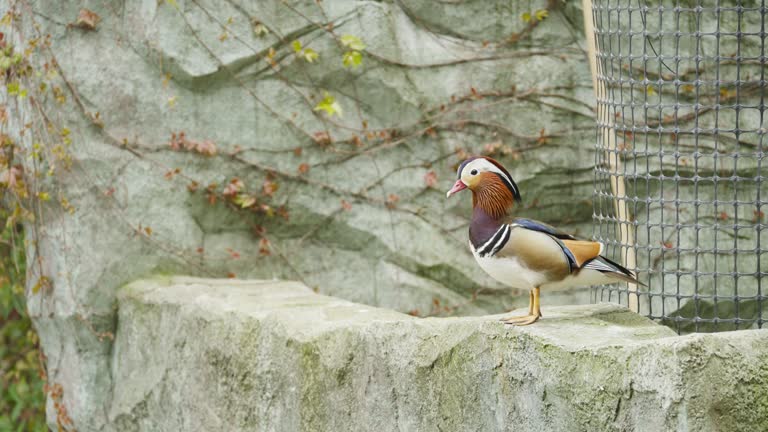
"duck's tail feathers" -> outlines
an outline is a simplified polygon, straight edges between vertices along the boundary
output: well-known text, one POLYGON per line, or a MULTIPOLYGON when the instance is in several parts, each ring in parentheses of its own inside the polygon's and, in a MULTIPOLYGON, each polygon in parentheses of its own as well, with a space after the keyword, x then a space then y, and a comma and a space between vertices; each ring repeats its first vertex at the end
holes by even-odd
POLYGON ((583 265, 582 268, 586 268, 598 271, 612 278, 633 284, 639 285, 645 287, 646 285, 638 281, 633 273, 619 264, 603 256, 597 256, 583 265))

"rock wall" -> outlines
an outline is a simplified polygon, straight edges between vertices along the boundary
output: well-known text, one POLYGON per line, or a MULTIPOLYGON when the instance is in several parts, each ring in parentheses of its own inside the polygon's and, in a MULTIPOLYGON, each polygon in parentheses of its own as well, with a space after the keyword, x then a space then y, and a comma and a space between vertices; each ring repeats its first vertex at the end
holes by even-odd
POLYGON ((531 327, 515 328, 498 322, 499 316, 422 319, 320 295, 295 282, 231 281, 171 278, 135 282, 121 291, 118 333, 112 354, 113 397, 108 408, 108 430, 131 431, 181 430, 190 431, 468 431, 679 431, 754 431, 768 428, 768 370, 767 331, 750 331, 728 334, 676 336, 672 330, 611 304, 543 308, 544 319, 531 327))
MULTIPOLYGON (((479 0, 466 2, 400 1, 217 1, 199 0, 72 2, 3 0, 2 9, 14 8, 7 39, 29 50, 30 75, 20 81, 28 96, 2 95, 12 106, 9 133, 27 147, 26 167, 35 196, 50 196, 32 203, 34 218, 29 218, 29 306, 47 358, 49 383, 62 385, 62 396, 49 399, 50 422, 55 425, 58 406, 78 430, 97 430, 107 423, 115 393, 114 336, 119 337, 117 288, 138 278, 161 274, 299 280, 321 293, 419 315, 468 315, 502 311, 521 303, 477 269, 465 245, 469 196, 446 201, 443 193, 453 182, 455 166, 466 153, 488 153, 503 160, 522 188, 525 204, 517 213, 556 224, 586 236, 590 235, 594 126, 593 101, 577 2, 524 3, 479 0), (361 64, 344 66, 344 55, 358 51, 361 64)), ((545 304, 589 301, 586 290, 546 297, 545 304)))

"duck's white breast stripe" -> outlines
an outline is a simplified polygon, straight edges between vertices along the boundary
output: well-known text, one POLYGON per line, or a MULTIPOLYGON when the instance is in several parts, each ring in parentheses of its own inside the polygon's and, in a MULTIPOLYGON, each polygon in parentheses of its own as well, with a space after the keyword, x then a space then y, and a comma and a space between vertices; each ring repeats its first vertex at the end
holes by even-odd
POLYGON ((494 247, 490 253, 491 256, 495 255, 506 243, 509 240, 510 234, 511 229, 509 225, 504 226, 506 229, 499 240, 494 246, 494 247))
POLYGON ((477 249, 478 254, 482 257, 493 255, 508 241, 509 237, 510 226, 505 224, 501 227, 497 231, 487 242, 477 249))
POLYGON ((505 227, 505 225, 503 225, 482 245, 476 249, 479 253, 480 253, 485 250, 493 243, 497 236, 505 227))

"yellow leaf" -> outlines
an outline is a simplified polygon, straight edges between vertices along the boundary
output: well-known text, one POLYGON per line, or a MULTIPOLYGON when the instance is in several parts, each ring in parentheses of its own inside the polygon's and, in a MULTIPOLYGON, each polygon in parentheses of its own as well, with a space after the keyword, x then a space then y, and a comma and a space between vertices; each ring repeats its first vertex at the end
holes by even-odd
POLYGON ((266 35, 270 33, 269 32, 268 28, 259 22, 257 22, 256 24, 255 22, 253 29, 254 33, 257 37, 261 37, 266 35))
POLYGON ((303 50, 303 56, 306 61, 310 63, 311 63, 318 59, 319 58, 319 54, 311 48, 307 48, 303 50))
POLYGON ((524 12, 521 16, 521 20, 522 18, 523 22, 527 23, 531 21, 531 16, 530 12, 524 12))
POLYGON ((366 47, 360 38, 356 36, 347 34, 348 35, 343 35, 340 39, 341 43, 352 50, 361 51, 366 47))
POLYGON ((548 10, 544 9, 540 9, 535 12, 535 16, 538 21, 542 21, 548 17, 548 10))
POLYGON ((256 199, 254 196, 243 194, 238 194, 234 200, 235 204, 239 205, 243 209, 251 207, 256 204, 256 199))
POLYGON ((349 51, 344 54, 343 59, 343 65, 346 67, 351 67, 355 68, 362 64, 362 54, 358 51, 349 51))
POLYGON ((342 110, 339 104, 335 100, 333 96, 326 92, 325 91, 323 100, 318 103, 314 109, 314 111, 324 111, 330 116, 336 114, 341 117, 343 114, 342 110))
POLYGON ((12 19, 12 13, 13 12, 9 11, 2 17, 4 18, 0 19, 0 25, 6 26, 10 26, 12 19))
POLYGON ((294 42, 293 40, 292 46, 295 52, 299 53, 302 49, 302 45, 300 41, 299 40, 295 40, 294 42))

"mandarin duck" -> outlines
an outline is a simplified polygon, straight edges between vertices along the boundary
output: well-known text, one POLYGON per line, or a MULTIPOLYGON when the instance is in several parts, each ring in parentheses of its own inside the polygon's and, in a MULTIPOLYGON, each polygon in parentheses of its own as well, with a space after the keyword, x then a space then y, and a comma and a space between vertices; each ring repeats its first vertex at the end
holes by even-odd
POLYGON ((578 239, 544 223, 529 219, 519 218, 507 220, 509 210, 521 200, 519 189, 509 173, 500 163, 490 157, 472 157, 459 164, 458 179, 447 193, 447 197, 465 189, 472 190, 473 209, 469 232, 469 246, 479 266, 494 279, 510 287, 529 290, 529 306, 527 315, 502 319, 506 324, 527 325, 537 322, 542 315, 540 309, 540 290, 557 290, 580 286, 596 285, 622 281, 634 284, 640 284, 629 270, 601 255, 605 246, 599 242, 578 239))

